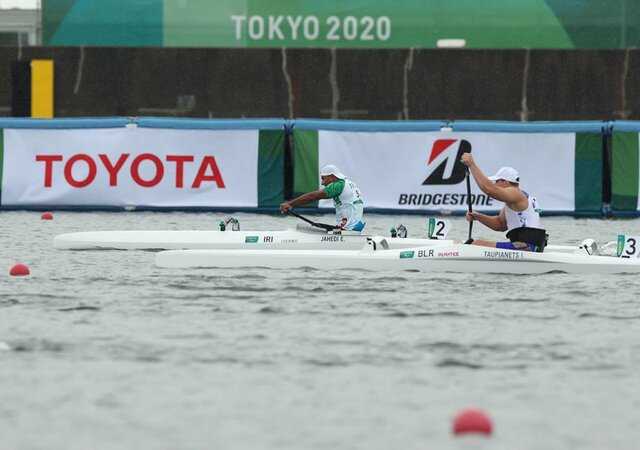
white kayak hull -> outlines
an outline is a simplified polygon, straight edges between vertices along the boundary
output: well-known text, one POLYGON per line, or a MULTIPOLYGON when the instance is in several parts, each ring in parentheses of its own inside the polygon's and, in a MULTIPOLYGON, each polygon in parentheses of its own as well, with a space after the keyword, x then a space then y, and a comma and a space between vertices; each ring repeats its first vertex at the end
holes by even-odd
MULTIPOLYGON (((358 233, 331 234, 321 230, 300 227, 296 229, 274 231, 227 231, 205 230, 143 230, 95 231, 68 233, 55 236, 53 242, 54 248, 68 250, 97 250, 101 249, 134 250, 211 249, 229 250, 242 249, 261 250, 265 249, 280 250, 360 250, 367 243, 367 239, 377 237, 358 233)), ((453 240, 441 240, 421 238, 398 238, 384 237, 390 249, 396 249, 446 244, 451 244, 453 240)), ((548 249, 570 253, 577 249, 573 246, 549 245, 548 249)))
MULTIPOLYGON (((304 231, 290 229, 277 231, 252 231, 178 230, 96 231, 69 233, 55 236, 53 244, 56 249, 79 250, 113 249, 126 250, 217 249, 281 249, 318 250, 322 249, 359 250, 366 244, 369 235, 358 234, 332 234, 321 231, 304 231)), ((452 242, 413 238, 386 238, 390 248, 402 248, 419 246, 439 242, 452 242)))
POLYGON ((345 269, 361 269, 375 271, 394 271, 413 270, 431 272, 534 274, 554 272, 577 273, 640 273, 640 258, 631 259, 608 256, 592 256, 578 250, 574 253, 559 251, 548 251, 537 253, 507 250, 460 244, 445 244, 401 249, 373 249, 373 245, 366 245, 362 250, 232 250, 179 250, 163 251, 156 254, 156 266, 166 268, 225 268, 264 267, 278 269, 291 269, 307 267, 322 270, 345 269))

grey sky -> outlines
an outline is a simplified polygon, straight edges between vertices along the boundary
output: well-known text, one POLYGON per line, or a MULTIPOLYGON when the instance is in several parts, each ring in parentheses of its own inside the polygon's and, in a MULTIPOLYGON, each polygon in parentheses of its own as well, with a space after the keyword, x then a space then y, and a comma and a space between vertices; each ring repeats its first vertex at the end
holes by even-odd
POLYGON ((34 9, 38 7, 39 0, 0 0, 0 9, 9 9, 13 8, 28 9, 34 9))

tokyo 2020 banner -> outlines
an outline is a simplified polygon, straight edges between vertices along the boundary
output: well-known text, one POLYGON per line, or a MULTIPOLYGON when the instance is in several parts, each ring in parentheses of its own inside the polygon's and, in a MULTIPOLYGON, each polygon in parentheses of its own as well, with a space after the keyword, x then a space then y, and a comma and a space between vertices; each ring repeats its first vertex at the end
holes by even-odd
POLYGON ((621 48, 640 46, 640 37, 637 26, 640 11, 632 0, 597 0, 578 2, 562 0, 495 0, 489 1, 467 0, 352 0, 346 1, 258 0, 42 0, 43 44, 62 46, 86 45, 97 46, 316 48, 434 48, 445 42, 462 42, 466 48, 621 48))

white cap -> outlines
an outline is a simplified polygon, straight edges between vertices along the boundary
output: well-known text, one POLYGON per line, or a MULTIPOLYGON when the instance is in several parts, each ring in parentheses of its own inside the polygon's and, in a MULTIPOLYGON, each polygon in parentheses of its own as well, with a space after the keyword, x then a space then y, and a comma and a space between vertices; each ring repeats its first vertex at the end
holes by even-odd
POLYGON ((323 167, 320 172, 320 175, 323 176, 335 175, 337 178, 341 179, 345 179, 346 177, 338 168, 337 166, 330 164, 323 167))
POLYGON ((495 175, 488 177, 489 180, 494 181, 501 180, 505 180, 514 183, 519 183, 520 180, 518 172, 514 169, 510 167, 501 167, 495 175))

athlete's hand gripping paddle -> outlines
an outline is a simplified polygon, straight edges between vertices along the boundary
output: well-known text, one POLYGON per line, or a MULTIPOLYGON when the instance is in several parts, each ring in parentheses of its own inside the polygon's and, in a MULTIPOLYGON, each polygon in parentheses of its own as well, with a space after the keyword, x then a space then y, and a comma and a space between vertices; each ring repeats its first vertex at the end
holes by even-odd
MULTIPOLYGON (((469 166, 465 164, 466 179, 467 195, 468 212, 471 213, 473 212, 472 207, 471 189, 470 182, 470 171, 469 166)), ((472 237, 473 220, 469 220, 469 232, 468 239, 466 243, 470 243, 473 242, 472 237)))

